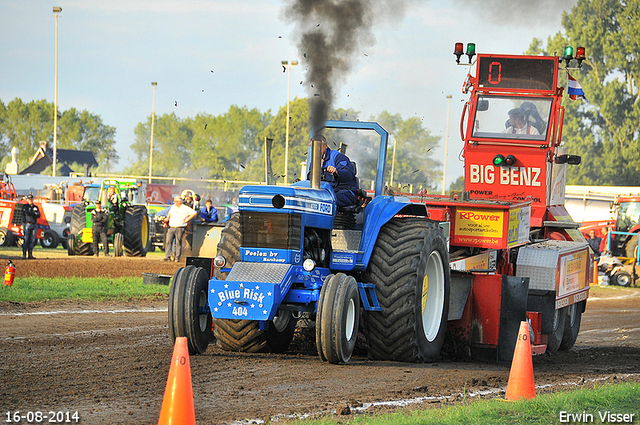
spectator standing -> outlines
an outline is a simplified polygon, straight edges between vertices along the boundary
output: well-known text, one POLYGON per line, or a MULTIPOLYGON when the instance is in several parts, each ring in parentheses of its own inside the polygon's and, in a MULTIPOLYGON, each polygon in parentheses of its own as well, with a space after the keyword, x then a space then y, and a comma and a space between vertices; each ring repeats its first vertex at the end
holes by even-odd
POLYGON ((170 209, 165 220, 168 222, 168 227, 166 235, 165 248, 165 256, 164 261, 170 261, 172 252, 172 244, 175 240, 174 262, 178 262, 182 253, 182 240, 188 224, 198 213, 194 210, 185 205, 183 206, 181 197, 177 196, 174 199, 174 204, 170 209))
POLYGON ((36 238, 37 220, 41 215, 39 208, 33 202, 33 195, 29 194, 27 197, 27 203, 22 205, 22 220, 24 240, 22 248, 23 252, 23 259, 26 259, 28 253, 28 259, 36 259, 33 256, 33 249, 35 245, 36 238))
POLYGON ((209 198, 205 202, 205 206, 202 207, 200 211, 200 218, 203 223, 212 223, 218 221, 217 210, 216 208, 212 206, 212 202, 209 198))
POLYGON ((601 240, 599 248, 600 253, 606 253, 607 251, 608 235, 608 227, 604 226, 601 229, 601 240))
POLYGON ((99 257, 99 241, 101 241, 104 248, 104 254, 106 257, 110 257, 109 250, 109 245, 106 232, 108 225, 108 213, 101 206, 101 201, 97 200, 95 203, 96 208, 91 213, 92 226, 93 248, 94 256, 99 257))
POLYGON ((600 248, 601 242, 601 238, 596 236, 594 228, 589 231, 589 237, 587 241, 592 250, 593 250, 595 255, 595 259, 599 258, 601 254, 600 248))

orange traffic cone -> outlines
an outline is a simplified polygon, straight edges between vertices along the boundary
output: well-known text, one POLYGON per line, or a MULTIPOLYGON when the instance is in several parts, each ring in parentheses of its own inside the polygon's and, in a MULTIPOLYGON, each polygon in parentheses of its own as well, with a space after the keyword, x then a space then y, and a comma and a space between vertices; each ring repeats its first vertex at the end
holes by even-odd
POLYGON ((170 369, 159 419, 158 425, 169 425, 173 424, 188 425, 196 425, 192 384, 187 342, 187 337, 176 337, 170 369))
POLYGON ((528 321, 522 321, 520 327, 511 367, 505 398, 506 400, 531 399, 536 397, 533 370, 531 346, 528 321))

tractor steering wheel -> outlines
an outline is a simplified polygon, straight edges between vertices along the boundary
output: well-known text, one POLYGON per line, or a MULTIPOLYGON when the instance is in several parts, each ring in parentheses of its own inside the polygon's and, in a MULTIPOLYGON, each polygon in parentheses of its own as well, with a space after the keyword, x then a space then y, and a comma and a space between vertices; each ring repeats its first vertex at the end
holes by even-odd
MULTIPOLYGON (((328 172, 327 169, 327 167, 322 167, 321 170, 321 181, 327 181, 326 176, 328 172)), ((332 174, 335 182, 339 182, 340 180, 339 173, 338 175, 337 171, 329 174, 332 174)))

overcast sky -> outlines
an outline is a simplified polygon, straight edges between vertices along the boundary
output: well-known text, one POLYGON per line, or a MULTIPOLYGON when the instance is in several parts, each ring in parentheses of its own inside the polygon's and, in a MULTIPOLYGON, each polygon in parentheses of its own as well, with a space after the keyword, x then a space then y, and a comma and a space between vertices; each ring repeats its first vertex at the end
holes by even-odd
MULTIPOLYGON (((58 5, 63 8, 58 21, 59 59, 58 109, 63 111, 73 107, 99 115, 105 124, 116 127, 116 141, 120 162, 115 168, 119 170, 134 160, 130 147, 134 140, 134 128, 151 114, 153 93, 151 82, 158 82, 155 106, 157 115, 174 112, 181 118, 192 117, 198 113, 223 114, 233 104, 275 113, 286 104, 287 77, 279 63, 283 60, 301 60, 300 66, 292 68, 291 99, 304 96, 304 62, 297 50, 295 25, 284 18, 285 2, 276 0, 219 1, 215 0, 0 0, 0 100, 6 104, 17 97, 27 102, 43 99, 54 101, 55 18, 51 8, 58 5)), ((442 139, 434 156, 443 163, 446 128, 447 95, 452 95, 449 128, 447 186, 464 172, 458 157, 462 144, 459 133, 461 107, 465 96, 460 92, 468 67, 456 66, 453 52, 454 42, 475 42, 479 53, 522 54, 535 36, 544 39, 561 30, 562 10, 570 11, 576 0, 507 1, 477 0, 408 0, 404 12, 385 17, 382 11, 376 18, 373 29, 375 43, 354 54, 351 72, 337 88, 334 108, 353 108, 366 117, 385 111, 407 118, 417 116, 424 120, 424 126, 442 139)))

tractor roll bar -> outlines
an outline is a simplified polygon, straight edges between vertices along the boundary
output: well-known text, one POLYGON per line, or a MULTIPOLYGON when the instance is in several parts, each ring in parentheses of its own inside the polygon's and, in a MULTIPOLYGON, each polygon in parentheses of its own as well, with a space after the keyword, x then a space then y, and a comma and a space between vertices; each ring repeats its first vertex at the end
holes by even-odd
MULTIPOLYGON (((388 132, 379 124, 375 122, 346 121, 340 120, 329 120, 325 122, 324 128, 348 129, 355 130, 372 130, 380 135, 380 146, 379 148, 377 172, 375 186, 375 196, 379 196, 383 194, 385 167, 386 156, 388 141, 388 132)), ((311 163, 311 146, 308 150, 307 173, 309 172, 311 163)), ((313 129, 311 129, 310 137, 313 137, 313 129)))

